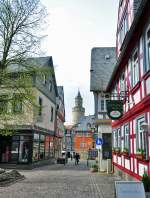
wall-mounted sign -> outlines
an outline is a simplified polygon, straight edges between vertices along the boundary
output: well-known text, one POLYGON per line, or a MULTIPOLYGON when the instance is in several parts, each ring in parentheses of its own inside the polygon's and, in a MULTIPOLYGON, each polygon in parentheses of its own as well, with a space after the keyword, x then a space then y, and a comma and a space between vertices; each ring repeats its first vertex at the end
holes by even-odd
POLYGON ((107 113, 109 117, 113 120, 116 120, 122 117, 123 113, 123 101, 121 100, 107 100, 107 105, 106 103, 107 107, 107 113))

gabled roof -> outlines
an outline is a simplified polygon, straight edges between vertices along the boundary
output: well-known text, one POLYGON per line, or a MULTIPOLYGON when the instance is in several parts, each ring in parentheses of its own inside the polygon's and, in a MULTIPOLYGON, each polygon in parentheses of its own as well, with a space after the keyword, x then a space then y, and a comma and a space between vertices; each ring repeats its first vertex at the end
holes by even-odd
POLYGON ((90 79, 90 91, 105 91, 107 86, 116 62, 116 56, 115 47, 96 47, 92 49, 91 56, 91 62, 90 79))

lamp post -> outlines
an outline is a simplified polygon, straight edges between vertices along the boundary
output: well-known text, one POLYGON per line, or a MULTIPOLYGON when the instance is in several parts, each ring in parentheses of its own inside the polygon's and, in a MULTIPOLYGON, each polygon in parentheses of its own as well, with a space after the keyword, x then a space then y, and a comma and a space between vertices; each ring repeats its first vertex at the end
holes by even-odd
POLYGON ((150 126, 148 123, 144 122, 141 124, 141 128, 143 129, 144 135, 144 139, 146 146, 145 144, 146 148, 145 146, 146 160, 148 157, 148 137, 150 126))

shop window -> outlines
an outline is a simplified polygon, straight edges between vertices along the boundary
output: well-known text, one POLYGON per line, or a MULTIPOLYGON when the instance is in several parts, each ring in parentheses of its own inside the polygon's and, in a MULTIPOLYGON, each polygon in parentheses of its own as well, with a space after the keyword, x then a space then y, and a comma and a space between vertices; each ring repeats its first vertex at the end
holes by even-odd
POLYGON ((16 162, 14 163, 18 162, 19 146, 19 141, 14 141, 12 142, 11 151, 11 162, 16 162))
POLYGON ((54 157, 54 141, 53 137, 50 137, 50 157, 54 157))
POLYGON ((137 132, 136 137, 137 145, 137 149, 141 149, 145 150, 146 146, 146 144, 144 136, 144 131, 141 126, 142 124, 145 120, 145 119, 146 118, 142 117, 138 119, 137 120, 137 127, 136 134, 137 132))
POLYGON ((38 161, 39 159, 39 134, 35 133, 34 132, 33 143, 33 151, 32 160, 34 161, 38 161))
POLYGON ((146 70, 147 72, 150 68, 150 27, 148 27, 148 30, 146 32, 146 70))
POLYGON ((19 153, 19 162, 25 163, 29 162, 29 151, 31 150, 29 150, 31 142, 30 143, 30 139, 29 136, 20 136, 20 140, 19 153))
POLYGON ((125 125, 124 128, 124 148, 130 149, 129 148, 130 143, 129 140, 129 125, 125 125))
POLYGON ((45 139, 45 159, 49 159, 50 155, 50 140, 49 136, 46 136, 45 139))
POLYGON ((45 140, 45 136, 44 135, 40 135, 40 153, 39 158, 40 160, 44 160, 45 150, 45 143, 44 145, 45 140))
POLYGON ((137 83, 139 80, 139 66, 138 55, 138 51, 136 50, 133 55, 132 58, 132 77, 131 75, 132 79, 132 87, 134 87, 137 83))

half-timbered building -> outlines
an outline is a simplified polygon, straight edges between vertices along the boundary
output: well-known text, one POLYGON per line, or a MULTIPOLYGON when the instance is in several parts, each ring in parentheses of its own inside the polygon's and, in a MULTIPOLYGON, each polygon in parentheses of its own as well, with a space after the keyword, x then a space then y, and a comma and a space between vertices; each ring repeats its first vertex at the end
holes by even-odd
POLYGON ((111 99, 120 99, 119 95, 122 93, 127 93, 127 94, 123 101, 123 106, 124 114, 120 119, 112 121, 113 133, 113 163, 114 171, 125 178, 132 179, 140 179, 145 171, 150 177, 150 0, 120 0, 119 4, 116 45, 117 61, 111 78, 107 87, 107 92, 115 93, 117 97, 111 99))

